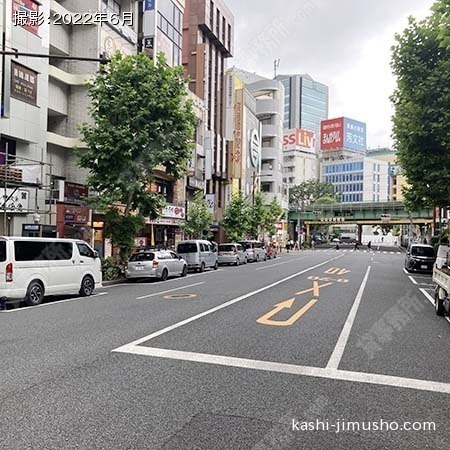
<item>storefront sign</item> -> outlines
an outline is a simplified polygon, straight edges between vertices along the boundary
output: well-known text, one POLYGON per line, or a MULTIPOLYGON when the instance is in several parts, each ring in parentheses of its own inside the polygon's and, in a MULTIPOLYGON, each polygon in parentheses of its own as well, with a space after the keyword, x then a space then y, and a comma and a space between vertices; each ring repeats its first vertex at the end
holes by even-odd
POLYGON ((250 160, 253 167, 257 169, 259 166, 261 154, 261 146, 260 137, 258 132, 255 128, 251 131, 250 144, 250 160))
POLYGON ((146 222, 148 224, 159 225, 178 226, 182 225, 185 221, 180 219, 163 218, 159 218, 157 219, 152 221, 148 219, 146 222))
POLYGON ((213 213, 215 212, 215 194, 207 194, 206 196, 206 200, 208 207, 208 211, 209 211, 213 213))
POLYGON ((68 202, 80 203, 84 203, 87 199, 88 195, 88 187, 80 184, 64 182, 64 200, 68 202))
POLYGON ((243 135, 242 130, 243 126, 244 104, 244 94, 243 89, 239 89, 235 91, 234 127, 234 133, 232 149, 231 160, 231 177, 239 179, 242 178, 242 162, 243 140, 243 135))
POLYGON ((67 223, 87 224, 89 217, 89 207, 58 204, 58 216, 61 217, 60 221, 67 223))
POLYGON ((171 218, 184 219, 185 217, 185 208, 183 207, 171 205, 167 205, 166 207, 162 208, 161 212, 161 216, 165 218, 171 218))
POLYGON ((0 189, 0 210, 5 211, 5 200, 6 202, 6 211, 9 212, 23 213, 28 212, 29 208, 29 192, 24 190, 20 190, 6 189, 0 189))
POLYGON ((147 241, 148 241, 147 237, 139 237, 135 239, 135 247, 146 247, 147 245, 147 241))
POLYGON ((35 105, 37 104, 37 79, 38 73, 13 61, 11 63, 11 97, 12 97, 30 104, 35 105))
POLYGON ((12 7, 13 23, 17 23, 17 25, 35 34, 38 34, 39 28, 40 17, 39 16, 39 4, 32 0, 13 0, 12 7))

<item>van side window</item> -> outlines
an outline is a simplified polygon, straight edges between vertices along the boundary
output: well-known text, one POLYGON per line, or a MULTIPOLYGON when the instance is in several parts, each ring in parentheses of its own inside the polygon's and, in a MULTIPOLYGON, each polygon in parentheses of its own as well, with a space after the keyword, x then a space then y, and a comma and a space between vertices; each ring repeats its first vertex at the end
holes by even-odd
POLYGON ((77 243, 78 251, 79 249, 80 256, 85 257, 94 258, 94 253, 92 249, 88 246, 85 244, 77 243))
POLYGON ((0 262, 2 262, 6 261, 6 242, 4 241, 0 241, 0 262))
POLYGON ((15 255, 15 261, 22 261, 45 260, 49 261, 64 260, 71 260, 73 250, 72 243, 62 242, 42 242, 20 241, 14 241, 15 255))
POLYGON ((203 252, 207 252, 208 250, 207 246, 203 243, 200 243, 200 251, 203 252))

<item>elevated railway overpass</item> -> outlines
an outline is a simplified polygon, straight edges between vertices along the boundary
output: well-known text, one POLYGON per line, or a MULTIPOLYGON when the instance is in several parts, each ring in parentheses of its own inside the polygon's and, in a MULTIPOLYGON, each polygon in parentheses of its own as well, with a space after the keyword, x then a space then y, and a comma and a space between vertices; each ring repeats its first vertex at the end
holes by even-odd
POLYGON ((306 238, 310 237, 310 231, 312 227, 330 225, 356 225, 358 228, 358 236, 360 241, 362 236, 362 227, 366 225, 373 226, 397 225, 401 226, 407 225, 411 226, 430 227, 434 235, 434 208, 423 208, 411 212, 407 210, 401 202, 379 202, 377 203, 340 203, 328 205, 309 205, 305 207, 290 211, 289 216, 289 223, 293 222, 306 229, 306 238))

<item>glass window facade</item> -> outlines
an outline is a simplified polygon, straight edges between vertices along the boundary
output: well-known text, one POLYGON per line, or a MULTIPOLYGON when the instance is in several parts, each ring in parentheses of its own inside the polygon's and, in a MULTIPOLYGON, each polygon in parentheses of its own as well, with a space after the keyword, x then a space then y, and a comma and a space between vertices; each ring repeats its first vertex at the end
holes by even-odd
POLYGON ((300 114, 301 121, 300 126, 303 129, 314 131, 318 138, 320 135, 320 127, 321 121, 328 119, 328 87, 322 84, 302 77, 301 80, 301 91, 300 114))
POLYGON ((363 202, 364 182, 364 161, 358 161, 356 162, 345 162, 328 165, 324 167, 324 174, 323 181, 333 184, 336 192, 339 196, 341 201, 345 203, 354 202, 363 202))
POLYGON ((281 81, 283 85, 285 90, 284 105, 284 121, 283 128, 286 129, 290 129, 291 127, 291 78, 288 78, 281 81))
POLYGON ((158 6, 158 20, 157 22, 159 31, 163 33, 171 41, 172 47, 172 55, 167 55, 169 60, 172 59, 174 67, 182 64, 182 13, 171 0, 168 1, 160 2, 158 6))

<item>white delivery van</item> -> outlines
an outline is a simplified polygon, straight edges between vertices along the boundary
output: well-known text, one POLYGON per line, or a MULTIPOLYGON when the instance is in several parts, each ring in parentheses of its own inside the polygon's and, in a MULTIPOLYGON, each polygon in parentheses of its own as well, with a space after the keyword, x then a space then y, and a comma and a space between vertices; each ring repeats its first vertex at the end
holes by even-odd
POLYGON ((206 268, 212 268, 217 271, 218 267, 218 260, 217 249, 211 242, 204 240, 193 240, 189 241, 183 241, 178 243, 177 248, 177 254, 186 261, 190 270, 196 270, 200 272, 204 272, 206 268))
POLYGON ((102 277, 101 262, 97 253, 84 241, 69 239, 33 238, 19 237, 0 237, 0 300, 15 303, 25 302, 28 306, 33 306, 41 303, 45 295, 57 295, 77 293, 82 296, 89 296, 93 294, 94 290, 102 285, 102 277))

